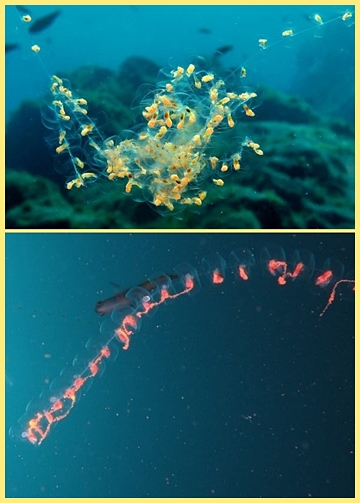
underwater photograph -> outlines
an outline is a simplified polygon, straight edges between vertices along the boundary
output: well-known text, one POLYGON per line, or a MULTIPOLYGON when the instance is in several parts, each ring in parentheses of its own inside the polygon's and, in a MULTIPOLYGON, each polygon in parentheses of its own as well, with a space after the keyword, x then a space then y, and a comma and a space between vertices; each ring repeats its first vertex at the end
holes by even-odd
POLYGON ((8 233, 6 237, 6 408, 5 493, 7 498, 231 498, 249 497, 286 498, 354 498, 355 420, 354 233, 295 233, 291 234, 181 233, 34 233, 8 233))
POLYGON ((89 6, 6 6, 6 229, 354 229, 355 177, 354 106, 354 68, 355 6, 282 5, 174 6, 153 5, 89 6))

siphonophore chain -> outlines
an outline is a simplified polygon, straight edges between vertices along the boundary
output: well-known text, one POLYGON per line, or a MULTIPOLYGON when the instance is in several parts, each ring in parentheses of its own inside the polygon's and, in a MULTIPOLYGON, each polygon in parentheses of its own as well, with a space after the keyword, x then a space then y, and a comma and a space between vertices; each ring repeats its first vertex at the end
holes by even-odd
MULTIPOLYGON (((185 263, 179 265, 169 274, 163 274, 153 279, 149 279, 134 287, 126 289, 96 304, 95 311, 101 316, 111 315, 101 324, 100 335, 91 338, 86 345, 84 353, 75 357, 73 364, 62 371, 59 378, 52 383, 49 389, 44 391, 37 400, 30 402, 24 415, 19 419, 18 423, 10 428, 10 435, 14 440, 21 439, 35 445, 40 445, 48 436, 54 425, 67 417, 81 396, 86 392, 95 376, 102 374, 105 369, 105 362, 117 354, 119 342, 124 350, 128 350, 133 337, 140 329, 142 319, 166 302, 177 300, 186 295, 193 295, 201 289, 201 279, 204 275, 212 285, 220 285, 225 282, 226 270, 229 266, 236 279, 242 282, 251 282, 255 261, 254 255, 247 247, 230 252, 229 265, 218 252, 203 259, 201 272, 189 264, 185 263)), ((335 300, 337 295, 343 287, 355 291, 355 280, 344 278, 344 265, 335 258, 328 258, 321 269, 315 269, 314 255, 307 250, 295 250, 290 260, 286 259, 285 252, 282 247, 263 247, 260 256, 260 261, 264 276, 273 280, 282 288, 294 282, 304 281, 310 284, 312 288, 325 291, 327 300, 318 316, 323 317, 335 300)))

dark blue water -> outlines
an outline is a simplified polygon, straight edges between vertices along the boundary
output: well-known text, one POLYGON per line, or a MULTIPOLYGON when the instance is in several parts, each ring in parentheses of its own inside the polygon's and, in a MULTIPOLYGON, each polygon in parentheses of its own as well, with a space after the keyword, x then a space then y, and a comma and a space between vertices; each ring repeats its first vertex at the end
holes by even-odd
POLYGON ((9 234, 6 239, 6 428, 12 426, 25 411, 26 404, 50 384, 84 347, 90 337, 98 338, 100 320, 94 311, 95 303, 120 289, 138 284, 148 277, 171 271, 177 264, 187 260, 200 270, 201 259, 207 254, 218 251, 228 260, 229 252, 240 247, 249 247, 257 259, 250 284, 237 283, 228 268, 224 285, 213 286, 202 276, 202 289, 194 296, 185 296, 160 307, 153 317, 145 317, 140 332, 134 335, 128 353, 120 349, 117 361, 109 363, 103 376, 95 379, 92 388, 38 448, 20 440, 6 443, 6 497, 354 497, 354 306, 349 292, 331 306, 323 318, 318 316, 325 304, 328 293, 316 294, 307 282, 294 281, 283 288, 264 278, 259 258, 262 247, 273 244, 283 246, 289 258, 295 248, 305 248, 313 252, 319 269, 328 256, 342 261, 347 272, 354 268, 354 242, 352 234, 316 235, 153 234, 114 235, 102 234, 9 234))

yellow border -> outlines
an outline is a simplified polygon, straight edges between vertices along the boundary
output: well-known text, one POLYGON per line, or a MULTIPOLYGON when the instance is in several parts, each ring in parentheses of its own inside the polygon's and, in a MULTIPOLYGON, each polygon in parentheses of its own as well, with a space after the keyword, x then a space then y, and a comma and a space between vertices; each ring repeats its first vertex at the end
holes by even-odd
MULTIPOLYGON (((113 230, 108 231, 106 230, 93 231, 89 230, 69 230, 59 231, 47 230, 40 232, 51 233, 89 233, 93 232, 106 233, 118 233, 116 232, 128 233, 128 230, 119 231, 113 230)), ((217 231, 213 230, 209 232, 205 230, 198 230, 194 233, 217 233, 215 232, 226 233, 233 232, 237 234, 266 233, 272 232, 268 230, 264 231, 255 230, 239 231, 241 230, 234 231, 224 230, 217 231)), ((303 230, 294 229, 290 230, 276 230, 275 233, 308 233, 308 230, 303 230)), ((144 231, 140 230, 134 230, 133 233, 152 233, 150 232, 161 233, 174 232, 170 230, 148 230, 144 231)), ((321 233, 353 233, 354 231, 345 229, 344 231, 338 230, 321 230, 321 233)), ((194 5, 193 1, 189 0, 178 3, 172 5, 194 5)), ((250 3, 256 5, 263 5, 265 2, 256 0, 250 3)), ((49 5, 48 2, 35 2, 31 5, 49 5)), ((4 98, 4 79, 1 79, 1 85, 2 95, 4 98)), ((24 230, 20 233, 34 233, 40 231, 32 230, 24 230)), ((3 263, 5 262, 4 243, 1 248, 2 252, 3 263)), ((130 1, 125 4, 137 5, 141 5, 141 2, 136 2, 130 1)), ((329 2, 319 1, 318 0, 317 5, 329 5, 329 2)), ((4 356, 3 354, 2 363, 2 375, 5 376, 4 367, 4 356)), ((2 19, 3 33, 4 31, 4 11, 3 9, 1 15, 2 19)), ((155 2, 154 5, 168 5, 168 2, 155 2)), ((1 420, 2 431, 5 431, 3 414, 1 420)), ((195 2, 196 5, 209 5, 208 2, 195 2)), ((186 233, 190 231, 184 229, 175 231, 177 233, 186 233)), ((1 485, 4 489, 4 474, 2 471, 1 485)), ((356 237, 356 257, 358 254, 359 247, 356 237)), ((75 3, 66 1, 61 4, 68 5, 72 5, 75 3)), ((300 2, 304 5, 313 5, 313 2, 300 2)), ((2 403, 4 403, 4 385, 2 388, 2 403)), ((18 231, 10 230, 6 232, 11 234, 20 232, 18 231)), ((340 2, 336 2, 336 5, 349 5, 346 3, 340 2)), ((208 501, 208 498, 200 498, 196 501, 208 501)), ((8 2, 3 5, 15 5, 15 2, 8 2)), ((273 5, 285 5, 281 2, 274 2, 273 5)), ((246 2, 237 2, 235 4, 248 5, 246 2)), ((118 3, 107 2, 106 5, 115 5, 118 3)), ((356 182, 356 194, 359 194, 358 185, 356 182)), ((4 301, 3 303, 2 315, 4 320, 4 301)), ((359 306, 356 300, 356 311, 358 310, 359 306)), ((3 218, 5 219, 4 210, 2 205, 3 218)), ((55 501, 66 500, 64 497, 59 499, 55 501)), ((100 501, 100 498, 94 498, 94 501, 100 501)), ((261 500, 270 501, 269 497, 261 500)), ((358 404, 358 397, 356 394, 356 404, 358 404)), ((358 37, 356 42, 357 50, 358 48, 358 37)), ((356 351, 356 359, 358 359, 358 351, 356 351)), ((358 265, 358 261, 356 261, 356 272, 358 265)), ((322 498, 319 501, 329 501, 322 498)), ((304 497, 298 500, 301 501, 306 499, 304 497)), ((358 220, 358 213, 356 210, 356 216, 358 220)), ((356 376, 356 383, 358 384, 357 374, 356 376)), ((358 156, 356 154, 356 166, 358 156)), ((358 461, 358 454, 355 459, 358 461)), ((235 3, 228 2, 229 5, 235 3)), ((334 77, 336 72, 334 68, 334 77)), ((4 151, 3 153, 3 161, 4 159, 4 151)), ((330 438, 328 442, 332 442, 330 438)), ((83 501, 87 501, 87 499, 83 499, 83 501)), ((129 501, 133 501, 133 499, 129 499, 129 501)), ((5 160, 2 164, 5 165, 5 160)), ((317 231, 313 232, 317 234, 317 231)), ((18 500, 16 498, 12 500, 18 500)), ((4 132, 3 137, 4 139, 4 132)))

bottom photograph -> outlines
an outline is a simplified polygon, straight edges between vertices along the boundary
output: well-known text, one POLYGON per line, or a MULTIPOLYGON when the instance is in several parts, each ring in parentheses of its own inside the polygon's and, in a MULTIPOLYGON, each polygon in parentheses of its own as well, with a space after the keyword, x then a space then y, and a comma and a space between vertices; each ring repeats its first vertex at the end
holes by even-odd
POLYGON ((5 417, 7 432, 5 450, 5 497, 87 498, 292 497, 354 497, 355 399, 355 268, 354 233, 35 233, 6 234, 6 271, 5 417))

